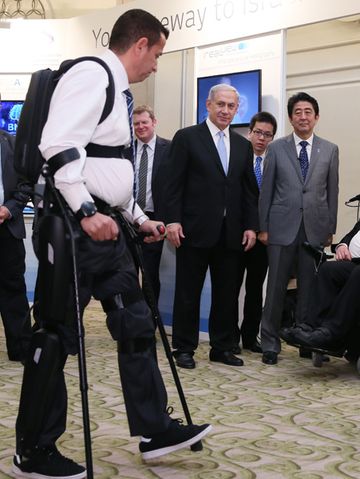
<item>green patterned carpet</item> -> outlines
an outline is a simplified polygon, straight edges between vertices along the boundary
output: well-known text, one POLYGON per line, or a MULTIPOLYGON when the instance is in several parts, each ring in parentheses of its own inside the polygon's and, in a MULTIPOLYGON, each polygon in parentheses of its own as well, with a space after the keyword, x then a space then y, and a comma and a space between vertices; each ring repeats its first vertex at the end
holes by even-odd
MULTIPOLYGON (((90 388, 89 394, 95 477, 101 479, 111 478, 130 479, 253 479, 315 479, 360 478, 360 410, 359 406, 360 384, 356 368, 342 359, 333 359, 321 368, 315 368, 309 360, 299 358, 295 349, 286 346, 277 366, 264 366, 260 360, 261 356, 254 353, 243 353, 245 367, 237 368, 208 362, 208 343, 202 342, 196 355, 197 365, 196 370, 179 370, 194 422, 210 422, 214 429, 203 442, 204 447, 202 452, 181 451, 147 463, 143 462, 138 452, 138 439, 129 437, 121 390, 119 385, 115 346, 106 329, 103 315, 97 304, 93 302, 86 315, 88 372, 90 388)), ((0 478, 11 477, 11 459, 14 449, 14 426, 22 373, 22 365, 7 361, 4 338, 0 338, 0 478)), ((63 436, 59 445, 63 453, 80 462, 84 462, 80 393, 77 374, 77 359, 71 358, 66 367, 70 401, 67 433, 63 436)), ((169 404, 175 408, 174 417, 181 417, 182 413, 171 374, 160 342, 158 342, 159 359, 169 393, 169 404)))

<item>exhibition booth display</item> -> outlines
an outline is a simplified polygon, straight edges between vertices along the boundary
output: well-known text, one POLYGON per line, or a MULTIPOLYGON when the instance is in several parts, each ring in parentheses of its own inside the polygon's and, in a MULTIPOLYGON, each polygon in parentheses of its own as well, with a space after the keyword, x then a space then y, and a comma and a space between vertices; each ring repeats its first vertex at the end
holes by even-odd
MULTIPOLYGON (((16 135, 17 124, 32 72, 42 68, 57 68, 62 60, 83 55, 100 54, 108 45, 111 28, 116 18, 128 8, 142 8, 157 16, 171 32, 157 74, 142 85, 134 85, 133 89, 136 103, 149 103, 153 105, 158 121, 158 133, 162 136, 171 138, 177 129, 202 121, 206 116, 205 102, 209 88, 215 83, 228 83, 240 90, 240 107, 232 126, 245 136, 251 116, 260 109, 270 111, 278 120, 278 137, 285 133, 286 69, 286 30, 293 27, 358 14, 360 9, 358 0, 349 0, 342 2, 331 0, 316 2, 309 0, 217 0, 213 2, 202 0, 163 2, 159 0, 148 2, 139 0, 107 10, 103 10, 85 16, 60 20, 28 20, 0 21, 0 43, 8 47, 3 49, 0 67, 0 89, 2 101, 0 116, 0 128, 16 135)), ((171 321, 174 274, 174 253, 168 245, 164 250, 161 268, 162 282, 162 293, 159 305, 166 323, 171 321)), ((203 291, 201 331, 206 332, 210 289, 208 280, 203 291)), ((30 276, 34 276, 36 265, 30 246, 31 225, 27 224, 27 247, 30 276)), ((28 284, 29 289, 33 289, 33 284, 28 284)))

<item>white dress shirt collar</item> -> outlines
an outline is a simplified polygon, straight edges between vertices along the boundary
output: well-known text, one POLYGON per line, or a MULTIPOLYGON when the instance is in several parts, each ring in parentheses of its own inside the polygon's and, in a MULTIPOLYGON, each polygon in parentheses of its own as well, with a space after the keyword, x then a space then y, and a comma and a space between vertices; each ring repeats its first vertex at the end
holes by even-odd
MULTIPOLYGON (((206 123, 209 129, 211 134, 213 137, 215 139, 218 132, 221 131, 208 117, 206 120, 206 123)), ((223 130, 222 131, 224 132, 225 138, 229 138, 229 126, 228 126, 223 130)))
MULTIPOLYGON (((153 151, 155 150, 156 140, 156 135, 155 133, 151 140, 147 143, 148 147, 153 151)), ((144 144, 140 139, 137 139, 137 151, 138 153, 141 152, 144 144)))
MULTIPOLYGON (((293 136, 295 143, 295 145, 300 147, 301 148, 300 142, 304 140, 297 135, 295 134, 297 133, 293 132, 293 136)), ((312 147, 314 135, 313 133, 306 141, 308 142, 308 146, 306 147, 312 147)))
POLYGON ((114 80, 117 84, 120 91, 122 92, 129 89, 129 85, 127 73, 122 63, 115 53, 108 48, 104 53, 101 54, 100 58, 104 60, 110 67, 113 73, 114 80))

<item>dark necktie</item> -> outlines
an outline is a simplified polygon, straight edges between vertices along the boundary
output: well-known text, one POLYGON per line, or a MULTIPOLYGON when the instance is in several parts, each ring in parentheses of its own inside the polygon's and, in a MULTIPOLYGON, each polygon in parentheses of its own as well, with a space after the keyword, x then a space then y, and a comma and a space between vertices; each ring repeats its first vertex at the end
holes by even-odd
POLYGON ((144 143, 143 147, 140 162, 138 174, 138 191, 137 202, 141 209, 144 211, 146 204, 146 188, 147 184, 148 162, 148 153, 147 151, 148 145, 144 143))
POLYGON ((301 141, 299 144, 301 145, 301 148, 299 156, 300 166, 302 174, 304 181, 305 181, 307 173, 309 166, 309 162, 306 148, 309 142, 305 141, 301 141))
POLYGON ((262 158, 263 157, 259 156, 257 158, 256 156, 256 161, 254 169, 254 171, 256 179, 259 189, 260 189, 262 180, 262 175, 261 166, 262 158))
POLYGON ((217 148, 221 161, 225 173, 226 175, 228 170, 227 159, 227 153, 224 138, 225 135, 223 131, 219 131, 217 134, 219 138, 217 144, 217 148))

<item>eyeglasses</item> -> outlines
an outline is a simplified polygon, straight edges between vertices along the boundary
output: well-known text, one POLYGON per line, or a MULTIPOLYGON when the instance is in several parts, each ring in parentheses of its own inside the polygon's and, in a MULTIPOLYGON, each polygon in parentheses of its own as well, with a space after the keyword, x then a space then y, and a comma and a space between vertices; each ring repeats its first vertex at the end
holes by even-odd
POLYGON ((273 138, 274 135, 273 134, 269 132, 265 132, 261 130, 257 129, 256 130, 252 130, 252 131, 256 136, 260 138, 262 135, 265 139, 269 139, 273 138))

